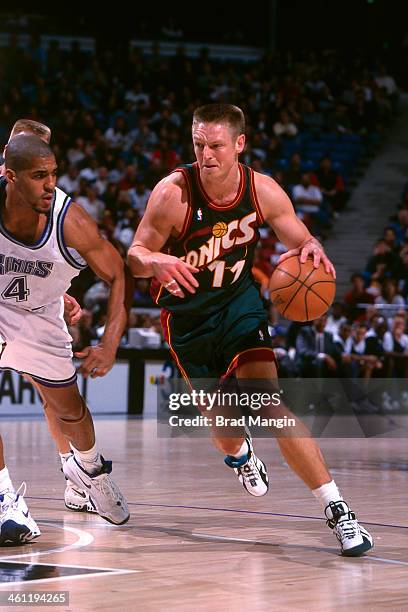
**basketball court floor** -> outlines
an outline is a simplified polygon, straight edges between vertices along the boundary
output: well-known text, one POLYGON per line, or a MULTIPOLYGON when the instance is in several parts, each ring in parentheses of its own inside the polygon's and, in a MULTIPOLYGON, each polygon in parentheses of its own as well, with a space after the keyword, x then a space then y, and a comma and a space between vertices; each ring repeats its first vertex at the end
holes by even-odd
MULTIPOLYGON (((315 499, 283 462, 274 440, 255 440, 256 453, 265 460, 269 468, 270 490, 264 498, 250 498, 207 439, 176 438, 157 439, 155 420, 129 420, 122 418, 96 419, 96 429, 103 455, 114 460, 113 475, 127 497, 131 511, 130 522, 122 527, 112 526, 99 517, 66 510, 62 501, 64 482, 55 451, 43 420, 1 420, 8 466, 16 486, 24 479, 27 483, 27 503, 42 532, 41 537, 30 545, 0 549, 1 592, 69 591, 69 604, 51 608, 60 610, 229 611, 312 610, 408 610, 408 581, 407 442, 405 438, 383 439, 326 439, 319 441, 335 478, 350 504, 374 536, 375 548, 363 558, 342 558, 334 534, 327 527, 315 499)), ((28 609, 15 605, 9 609, 28 609)))

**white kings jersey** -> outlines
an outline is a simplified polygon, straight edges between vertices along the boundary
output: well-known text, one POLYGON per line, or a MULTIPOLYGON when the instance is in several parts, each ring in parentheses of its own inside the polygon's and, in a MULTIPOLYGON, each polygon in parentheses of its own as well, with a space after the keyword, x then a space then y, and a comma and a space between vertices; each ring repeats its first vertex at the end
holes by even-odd
MULTIPOLYGON (((48 219, 42 235, 35 244, 28 245, 21 242, 7 231, 2 222, 0 213, 0 304, 28 311, 37 311, 46 305, 62 303, 62 296, 68 289, 72 280, 87 264, 74 249, 70 249, 65 245, 63 233, 64 220, 72 199, 58 188, 56 188, 48 219)), ((0 202, 5 196, 6 180, 3 176, 0 180, 0 202)))

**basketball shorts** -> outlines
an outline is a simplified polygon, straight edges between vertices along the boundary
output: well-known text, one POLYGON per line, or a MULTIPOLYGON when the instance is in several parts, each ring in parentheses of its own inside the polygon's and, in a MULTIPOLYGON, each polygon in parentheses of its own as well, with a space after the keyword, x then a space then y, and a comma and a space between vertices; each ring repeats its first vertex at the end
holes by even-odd
POLYGON ((162 323, 166 339, 179 369, 185 379, 217 379, 230 376, 238 366, 251 361, 267 361, 276 362, 268 330, 267 315, 257 288, 251 285, 242 293, 237 296, 221 310, 210 315, 184 316, 174 315, 165 310, 162 311, 162 323))
POLYGON ((63 316, 64 307, 62 299, 33 312, 0 304, 0 369, 12 369, 24 374, 28 374, 37 382, 45 386, 55 387, 68 386, 76 381, 76 372, 72 359, 73 355, 71 345, 72 339, 67 329, 63 316))

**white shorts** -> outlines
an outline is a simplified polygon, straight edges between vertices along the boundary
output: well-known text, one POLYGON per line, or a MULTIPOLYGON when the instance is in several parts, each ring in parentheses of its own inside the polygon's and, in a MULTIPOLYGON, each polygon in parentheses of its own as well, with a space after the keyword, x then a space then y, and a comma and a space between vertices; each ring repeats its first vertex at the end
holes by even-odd
POLYGON ((76 380, 76 372, 72 359, 73 355, 71 343, 72 339, 67 329, 63 316, 64 306, 62 300, 35 311, 28 311, 16 308, 0 303, 0 369, 12 369, 24 374, 29 374, 36 381, 45 386, 58 387, 72 385, 76 380))

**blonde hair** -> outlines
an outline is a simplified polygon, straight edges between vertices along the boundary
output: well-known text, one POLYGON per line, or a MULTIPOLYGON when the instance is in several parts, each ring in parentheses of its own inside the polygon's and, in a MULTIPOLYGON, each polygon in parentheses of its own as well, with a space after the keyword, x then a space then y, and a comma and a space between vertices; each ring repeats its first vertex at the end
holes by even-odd
POLYGON ((51 131, 49 127, 41 123, 34 120, 26 119, 19 119, 14 124, 10 134, 9 141, 16 136, 20 134, 25 134, 27 133, 38 136, 48 144, 50 141, 51 135, 51 131))
POLYGON ((235 105, 220 103, 212 103, 196 108, 193 115, 193 123, 200 121, 204 123, 217 123, 227 124, 237 136, 245 133, 245 120, 244 115, 241 109, 235 105))

